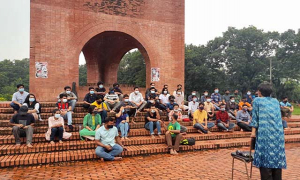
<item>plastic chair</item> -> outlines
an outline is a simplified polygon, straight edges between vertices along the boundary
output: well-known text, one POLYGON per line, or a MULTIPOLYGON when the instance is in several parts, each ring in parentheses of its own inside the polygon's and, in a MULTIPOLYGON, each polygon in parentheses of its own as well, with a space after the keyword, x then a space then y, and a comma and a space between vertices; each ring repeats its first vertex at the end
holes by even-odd
POLYGON ((248 174, 247 175, 248 180, 250 180, 252 177, 253 159, 253 154, 252 152, 255 148, 255 138, 251 138, 250 149, 250 151, 248 151, 238 152, 238 151, 231 153, 232 159, 233 157, 232 166, 232 180, 233 180, 234 174, 234 170, 238 171, 244 174, 248 174), (240 161, 244 162, 246 170, 247 171, 243 171, 239 169, 235 169, 234 166, 235 159, 240 161), (249 163, 251 164, 250 169, 250 175, 249 177, 248 170, 247 164, 249 163))

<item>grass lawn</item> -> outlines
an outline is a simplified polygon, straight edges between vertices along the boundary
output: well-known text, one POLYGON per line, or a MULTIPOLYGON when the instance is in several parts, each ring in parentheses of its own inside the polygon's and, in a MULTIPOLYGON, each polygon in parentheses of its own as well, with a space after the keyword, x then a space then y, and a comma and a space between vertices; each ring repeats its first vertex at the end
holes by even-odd
POLYGON ((294 108, 294 110, 293 115, 300 115, 300 108, 297 104, 293 104, 294 108))

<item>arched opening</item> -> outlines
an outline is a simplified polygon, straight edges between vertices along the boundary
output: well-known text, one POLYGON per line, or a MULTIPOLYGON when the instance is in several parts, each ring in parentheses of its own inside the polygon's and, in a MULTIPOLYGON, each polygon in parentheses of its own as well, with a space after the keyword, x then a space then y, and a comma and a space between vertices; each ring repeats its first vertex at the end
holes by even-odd
MULTIPOLYGON (((106 86, 110 86, 118 80, 118 73, 119 65, 122 59, 126 53, 133 49, 138 49, 138 52, 140 52, 140 56, 143 57, 145 67, 145 71, 150 72, 150 62, 148 54, 146 50, 140 42, 130 35, 122 32, 116 31, 105 31, 93 37, 86 43, 82 49, 86 61, 87 75, 87 85, 95 85, 99 81, 103 81, 106 86)), ((145 73, 146 81, 150 77, 149 73, 145 73)))
POLYGON ((86 86, 87 84, 87 70, 85 57, 82 51, 79 56, 79 86, 86 86))
POLYGON ((135 48, 129 51, 125 54, 120 62, 118 70, 117 78, 117 82, 121 84, 132 85, 140 87, 146 87, 146 64, 143 56, 139 50, 135 48))

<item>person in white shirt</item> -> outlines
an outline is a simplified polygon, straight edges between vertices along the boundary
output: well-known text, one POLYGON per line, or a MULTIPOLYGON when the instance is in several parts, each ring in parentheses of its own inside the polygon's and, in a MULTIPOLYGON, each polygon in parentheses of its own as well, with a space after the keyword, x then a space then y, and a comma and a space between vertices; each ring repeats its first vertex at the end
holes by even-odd
POLYGON ((165 88, 163 88, 161 94, 159 95, 160 105, 160 106, 164 106, 166 108, 167 103, 171 102, 169 100, 169 98, 170 94, 168 94, 168 90, 165 88))
POLYGON ((184 92, 182 91, 182 85, 180 84, 177 85, 177 91, 176 89, 173 93, 173 96, 176 96, 177 94, 178 89, 180 89, 181 90, 181 94, 184 98, 184 92))
POLYGON ((129 101, 137 108, 137 112, 138 112, 142 111, 145 106, 147 103, 148 102, 144 101, 144 99, 142 95, 139 91, 139 88, 138 87, 134 87, 134 92, 131 93, 129 97, 129 101))
POLYGON ((24 102, 29 93, 25 91, 24 90, 24 85, 22 84, 18 84, 17 87, 18 91, 14 93, 12 99, 12 103, 10 105, 14 110, 14 114, 16 114, 24 102))
POLYGON ((193 95, 192 97, 192 101, 190 101, 188 105, 188 109, 189 117, 192 118, 193 118, 193 113, 198 109, 199 103, 200 102, 197 102, 198 99, 196 95, 193 95))
POLYGON ((189 109, 188 108, 188 106, 185 106, 184 103, 184 95, 182 94, 182 90, 181 89, 177 89, 177 92, 175 96, 175 103, 177 103, 178 104, 180 109, 185 110, 189 109))

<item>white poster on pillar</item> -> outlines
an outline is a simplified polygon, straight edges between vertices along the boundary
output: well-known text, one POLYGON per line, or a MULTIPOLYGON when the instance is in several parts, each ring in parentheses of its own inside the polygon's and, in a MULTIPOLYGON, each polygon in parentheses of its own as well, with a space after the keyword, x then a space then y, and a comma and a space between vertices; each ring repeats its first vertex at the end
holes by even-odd
POLYGON ((35 74, 36 78, 48 78, 48 63, 46 62, 36 62, 35 64, 36 72, 35 74))
POLYGON ((160 79, 160 68, 151 68, 151 81, 154 82, 158 82, 160 79))

